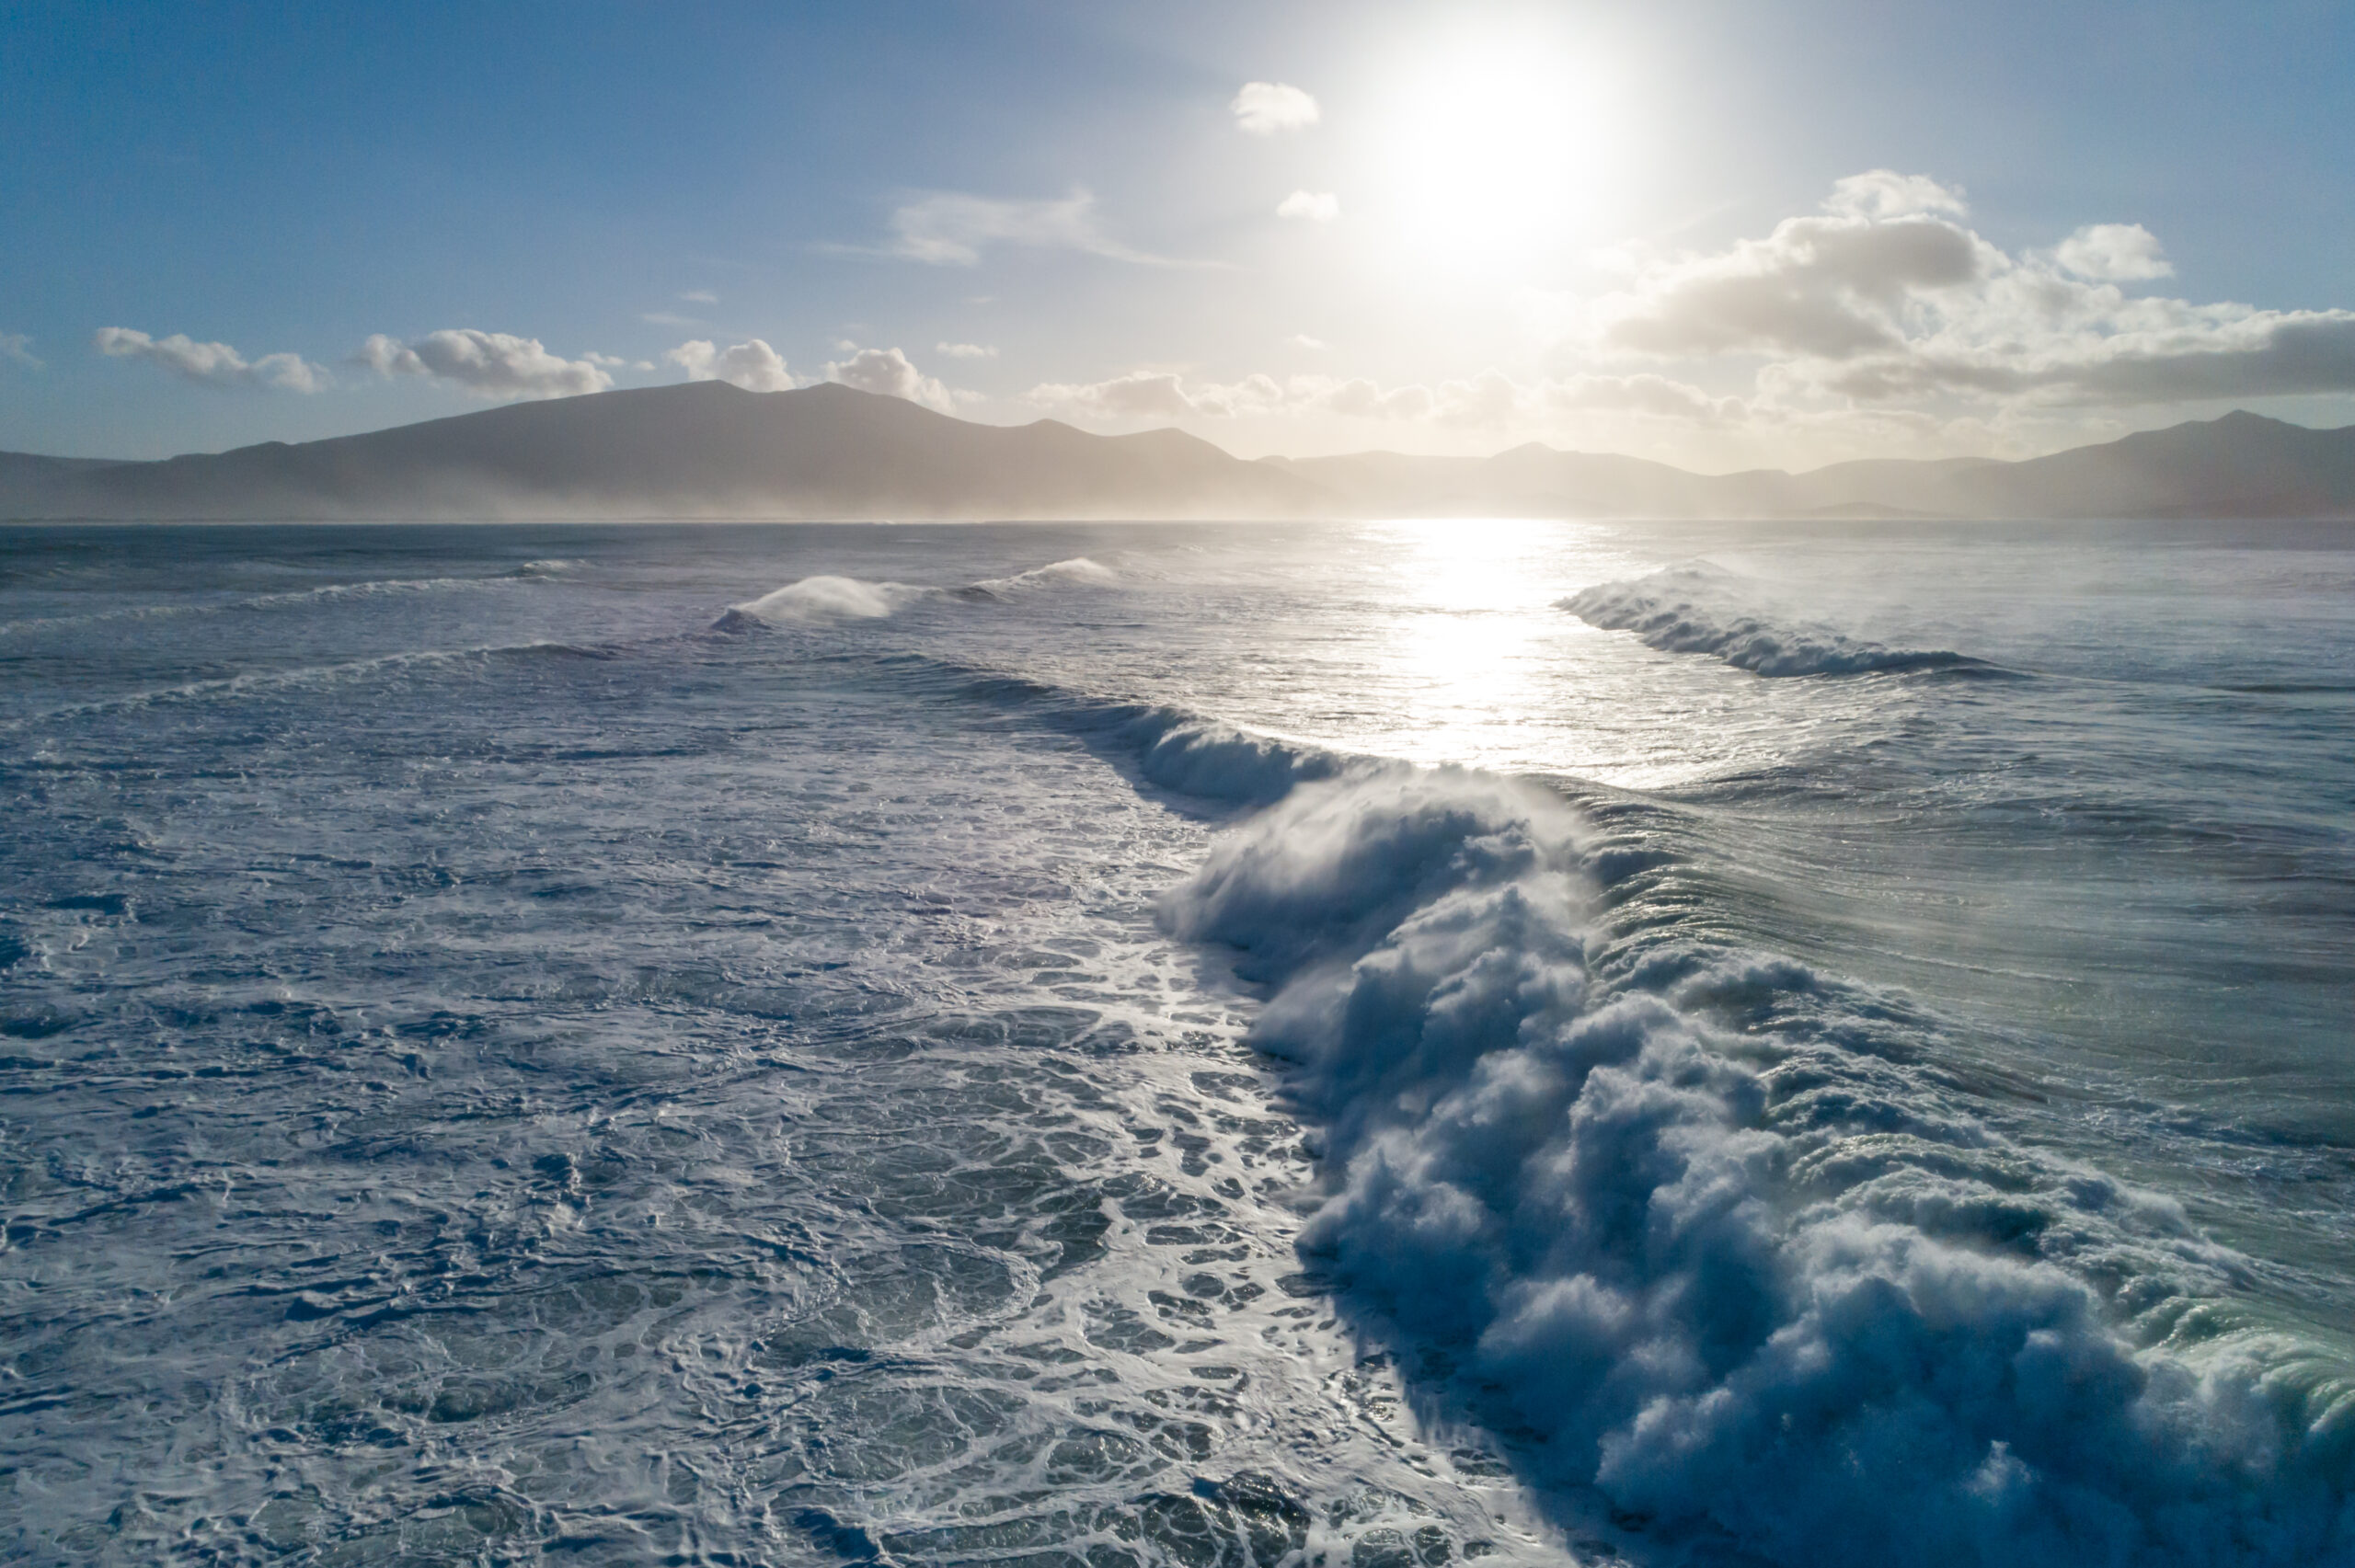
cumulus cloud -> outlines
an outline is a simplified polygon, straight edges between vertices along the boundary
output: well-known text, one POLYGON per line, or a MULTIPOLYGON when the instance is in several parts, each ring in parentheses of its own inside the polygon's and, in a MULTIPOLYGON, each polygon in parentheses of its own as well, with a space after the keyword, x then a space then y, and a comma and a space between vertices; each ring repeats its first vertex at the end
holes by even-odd
POLYGON ((1322 115, 1315 99, 1304 90, 1287 84, 1257 81, 1246 84, 1230 105, 1239 129, 1251 135, 1271 136, 1281 132, 1301 129, 1318 123, 1322 115))
POLYGON ((2080 277, 2097 280, 2139 281, 2171 276, 2175 269, 2165 258, 2157 237, 2139 224, 2097 224, 2080 228, 2058 247, 2054 257, 2062 269, 2080 277))
POLYGON ((1850 215, 1786 219, 1765 239, 1741 242, 1729 251, 1654 268, 1630 292, 1604 299, 1599 309, 1604 345, 1668 357, 1734 352, 1794 353, 1833 360, 1895 347, 1902 340, 1902 308, 1925 297, 1980 280, 1998 268, 2002 258, 1970 232, 1944 220, 1913 216, 1890 221, 1850 215))
POLYGON ((1842 178, 1834 182, 1832 193, 1823 203, 1827 211, 1842 216, 1882 221, 1939 213, 1963 216, 1968 211, 1962 189, 1946 186, 1927 177, 1904 175, 1883 167, 1842 178))
POLYGON ((1297 189, 1276 208, 1276 215, 1281 218, 1328 223, 1338 219, 1340 210, 1338 195, 1331 193, 1317 193, 1297 189))
POLYGON ((2121 285, 2170 275, 2159 240, 2138 224, 2098 224, 2077 230, 2051 253, 2007 253, 1964 225, 1961 193, 1924 177, 1878 170, 1840 181, 1820 213, 1786 219, 1766 235, 1711 254, 1636 261, 1627 286, 1591 303, 1582 327, 1589 347, 1603 353, 1680 360, 1757 356, 1762 394, 1798 406, 1828 398, 1867 403, 1930 396, 2126 406, 2355 391, 2355 311, 2281 311, 2131 294, 2121 285))
POLYGON ((994 358, 998 352, 997 347, 992 345, 942 341, 936 344, 936 351, 947 357, 962 359, 994 358))
POLYGON ((93 344, 98 352, 109 357, 143 359, 191 381, 212 384, 264 386, 306 394, 320 392, 333 383, 327 371, 292 353, 272 353, 249 361, 226 343, 196 341, 179 333, 158 339, 135 329, 108 326, 94 334, 93 344))
POLYGON ((26 369, 38 371, 45 368, 45 362, 31 353, 29 348, 31 339, 27 335, 0 333, 0 358, 26 369))
POLYGON ((888 349, 860 349, 844 361, 825 365, 826 379, 866 392, 902 398, 946 412, 953 406, 957 395, 939 380, 923 375, 898 347, 888 349))
POLYGON ((753 338, 723 349, 709 340, 691 340, 665 352, 662 359, 685 370, 691 381, 720 380, 750 391, 765 393, 789 389, 795 383, 785 361, 764 339, 753 338))
POLYGON ((604 391, 614 384, 605 369, 587 359, 569 361, 549 352, 538 339, 471 329, 442 329, 406 343, 383 333, 371 336, 352 359, 384 375, 430 377, 454 386, 468 395, 493 400, 559 397, 604 391))
POLYGON ((1093 196, 1083 190, 1060 200, 1000 200, 957 192, 934 192, 894 210, 890 222, 893 235, 892 253, 933 265, 976 266, 986 249, 994 246, 1071 250, 1130 262, 1154 264, 1161 260, 1125 246, 1103 232, 1096 216, 1093 196))
POLYGON ((1207 411, 1186 390, 1179 376, 1170 372, 1138 372, 1092 383, 1042 383, 1027 395, 1032 403, 1075 414, 1117 419, 1142 418, 1178 418, 1207 411))
POLYGON ((1470 377, 1385 387, 1370 379, 1312 374, 1279 379, 1260 372, 1234 382, 1188 381, 1177 372, 1140 371, 1092 383, 1045 383, 1031 390, 1028 401, 1074 416, 1109 420, 1217 418, 1328 413, 1352 418, 1430 423, 1472 429, 1501 430, 1543 425, 1566 413, 1603 413, 1710 425, 1738 418, 1747 410, 1739 399, 1714 397, 1697 388, 1652 372, 1623 376, 1587 374, 1522 383, 1492 369, 1470 377))

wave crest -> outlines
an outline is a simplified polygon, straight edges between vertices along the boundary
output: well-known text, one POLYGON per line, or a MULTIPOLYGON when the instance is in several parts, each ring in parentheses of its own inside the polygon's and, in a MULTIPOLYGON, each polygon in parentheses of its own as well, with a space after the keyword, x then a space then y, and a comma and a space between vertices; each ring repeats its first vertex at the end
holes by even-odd
POLYGON ((1614 942, 1598 915, 1597 868, 1625 862, 1556 795, 1480 773, 1368 764, 1303 781, 1220 838, 1200 872, 1166 896, 1160 914, 1175 934, 1241 949, 1244 973, 1272 987, 1255 1043, 1295 1065, 1294 1092, 1322 1131, 1327 1191, 1302 1245, 1459 1368, 1450 1390, 1476 1416, 1538 1435, 1546 1480, 1598 1489, 1614 1509, 1670 1534, 1721 1531, 1781 1563, 2280 1563, 2355 1560, 2355 1428, 2346 1380, 2255 1329, 2219 1329, 2241 1260, 2199 1239, 2174 1206, 2004 1139, 1929 1061, 1942 1042, 1936 1024, 1793 962, 1700 945, 1656 928, 1614 942))
POLYGON ((970 589, 994 598, 1030 589, 1064 586, 1109 587, 1119 580, 1114 571, 1084 555, 1058 561, 1002 578, 985 578, 970 585, 970 589))
POLYGON ((887 618, 913 603, 929 599, 950 598, 973 601, 1000 601, 1029 589, 1070 585, 1106 586, 1117 581, 1116 574, 1090 558, 1074 556, 1003 578, 984 579, 951 589, 828 575, 808 577, 747 602, 731 606, 716 625, 728 630, 756 623, 807 625, 887 618))
POLYGON ((1660 651, 1710 654, 1729 664, 1769 678, 1989 667, 1953 651, 1893 648, 1807 623, 1781 621, 1744 602, 1739 582, 1729 574, 1700 567, 1681 567, 1637 578, 1594 585, 1557 603, 1599 629, 1633 631, 1645 644, 1660 651))
POLYGON ((775 624, 813 624, 847 620, 884 619, 912 602, 936 594, 938 590, 887 581, 873 582, 841 576, 821 575, 802 578, 752 601, 731 607, 720 624, 741 624, 744 619, 775 624))

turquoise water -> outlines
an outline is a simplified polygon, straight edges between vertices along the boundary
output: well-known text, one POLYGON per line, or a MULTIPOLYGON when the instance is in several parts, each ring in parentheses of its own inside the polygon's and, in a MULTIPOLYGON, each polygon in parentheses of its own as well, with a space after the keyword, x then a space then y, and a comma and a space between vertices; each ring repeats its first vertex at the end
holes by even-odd
POLYGON ((0 913, 0 1441, 15 1560, 389 1562, 2349 1562, 2355 1026, 2355 549, 2341 527, 1660 525, 1454 521, 1287 527, 15 529, 0 533, 6 906, 0 913))

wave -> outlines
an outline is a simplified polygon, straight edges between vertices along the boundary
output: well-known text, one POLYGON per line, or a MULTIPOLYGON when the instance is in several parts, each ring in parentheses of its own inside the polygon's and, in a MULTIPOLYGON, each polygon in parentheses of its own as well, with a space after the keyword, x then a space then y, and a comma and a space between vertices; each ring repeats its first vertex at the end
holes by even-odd
POLYGON ((1022 590, 1045 587, 1078 586, 1107 587, 1118 581, 1117 573, 1088 557, 1075 557, 1058 561, 1006 578, 980 579, 960 591, 965 595, 999 598, 1022 590))
POLYGON ((945 598, 997 602, 1029 589, 1074 585, 1106 586, 1117 580, 1115 573, 1088 558, 1077 557, 1056 562, 1003 578, 983 579, 952 589, 827 575, 805 578, 748 602, 731 606, 714 625, 730 631, 760 624, 817 625, 856 620, 882 620, 916 602, 945 598))
POLYGON ((1992 671, 1993 667, 1953 651, 1893 648, 1807 623, 1779 621, 1744 602, 1738 578, 1706 567, 1680 567, 1635 578, 1592 586, 1556 603, 1600 629, 1632 631, 1647 645, 1661 651, 1714 655, 1729 664, 1769 678, 1965 669, 1992 671))
POLYGON ((207 601, 170 601, 0 623, 0 636, 91 624, 204 615, 296 605, 342 598, 488 589, 511 585, 512 578, 442 577, 428 578, 367 580, 207 601))
POLYGON ((732 606, 718 624, 727 627, 751 622, 808 624, 888 617, 907 604, 925 597, 937 595, 940 590, 890 582, 872 582, 846 577, 822 575, 803 578, 744 603, 732 606))
POLYGON ((12 733, 59 721, 188 703, 238 700, 288 691, 329 689, 380 674, 475 665, 493 661, 603 661, 623 657, 616 647, 577 645, 544 639, 522 643, 482 645, 460 648, 412 650, 343 661, 254 671, 140 691, 60 706, 0 723, 0 733, 12 733))
POLYGON ((1173 709, 1111 705, 1013 681, 999 695, 1061 706, 1164 788, 1200 791, 1246 808, 1159 911, 1173 934, 1235 950, 1240 972, 1270 990, 1253 1043, 1285 1062, 1327 1184, 1301 1245, 1335 1284, 1453 1369, 1440 1398, 1501 1431, 1533 1435, 1537 1480, 1602 1499, 1617 1521, 1665 1543, 1725 1539, 1780 1564, 2355 1562, 2355 1386, 2325 1353, 2234 1314, 2246 1260, 2201 1238, 2172 1202, 2009 1140, 1984 1121, 1935 1020, 1793 961, 1694 942, 1629 910, 1628 886, 1658 866, 1538 784, 1459 769, 1429 770, 1287 745, 1173 709))

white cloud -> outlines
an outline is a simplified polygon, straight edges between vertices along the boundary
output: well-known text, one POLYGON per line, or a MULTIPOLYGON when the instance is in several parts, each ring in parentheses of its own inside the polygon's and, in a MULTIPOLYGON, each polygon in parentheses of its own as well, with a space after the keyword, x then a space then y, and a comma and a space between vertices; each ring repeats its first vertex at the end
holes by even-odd
POLYGON ((1727 253, 1660 264, 1638 277, 1632 290, 1603 300, 1597 312, 1605 346, 1665 356, 1784 351, 1835 359, 1895 346, 1902 339, 1904 306, 1981 280, 2001 267, 2003 258, 1969 231, 1944 220, 1911 216, 1888 223, 1855 215, 1786 219, 1765 239, 1740 242, 1727 253))
POLYGON ((1251 134, 1268 137, 1283 131, 1301 129, 1316 124, 1322 116, 1315 99, 1305 91, 1286 84, 1252 81, 1245 86, 1229 106, 1241 130, 1251 134))
POLYGON ((684 302, 705 304, 717 304, 719 301, 716 293, 706 290, 695 290, 681 292, 677 297, 684 302))
POLYGON ((2140 224, 2097 224, 2080 228, 2056 249, 2055 258, 2062 269, 2085 279, 2111 281, 2140 281, 2172 276, 2174 269, 2165 257, 2158 238, 2140 224))
POLYGON ((1171 372, 1137 372, 1093 383, 1043 383, 1027 395, 1031 403, 1075 414, 1118 419, 1143 418, 1178 418, 1205 412, 1185 390, 1180 376, 1171 372))
POLYGON ((0 333, 0 360, 6 360, 26 369, 37 371, 46 368, 44 361, 32 354, 29 349, 30 338, 26 335, 0 333))
POLYGON ((720 380, 749 391, 765 393, 789 389, 795 383, 785 360, 764 340, 754 338, 722 349, 710 340, 691 340, 665 352, 662 359, 685 370, 691 381, 720 380))
POLYGON ((1300 374, 1282 381, 1260 373, 1231 383, 1191 382, 1173 371, 1140 371, 1092 383, 1045 383, 1027 394, 1029 402, 1084 418, 1109 420, 1225 418, 1326 413, 1352 418, 1423 423, 1485 430, 1546 428, 1564 413, 1597 413, 1711 426, 1741 418, 1747 407, 1737 399, 1713 397, 1699 389, 1648 372, 1629 376, 1581 375, 1522 383, 1493 369, 1467 378, 1385 388, 1369 379, 1300 374))
POLYGON ((702 325, 702 320, 676 313, 664 311, 645 313, 640 315, 641 321, 650 325, 668 326, 691 326, 702 325))
POLYGON ((610 374, 591 358, 569 361, 546 350, 538 339, 470 329, 442 329, 406 343, 384 334, 372 335, 352 359, 385 376, 424 376, 454 385, 468 395, 490 399, 560 397, 603 391, 614 385, 610 374))
POLYGON ((199 342, 178 333, 160 339, 135 329, 110 326, 98 329, 92 341, 98 352, 109 357, 143 359, 192 381, 208 383, 268 386, 306 394, 317 393, 333 383, 327 371, 292 353, 274 353, 248 361, 231 346, 218 342, 199 342))
POLYGON ((1290 346, 1318 351, 1327 350, 1330 346, 1324 341, 1305 334, 1294 334, 1283 340, 1290 346))
POLYGON ((1840 182, 1821 214, 1786 219, 1763 238, 1741 240, 1719 253, 1637 261, 1626 287, 1587 306, 1582 336, 1598 352, 1675 360, 1755 357, 1761 395, 1789 408, 1946 398, 2018 404, 2132 406, 2355 391, 2355 310, 2280 311, 2131 294, 2120 286, 2169 274, 2159 241, 2137 224, 2080 228, 2052 252, 2007 254, 1959 223, 1960 195, 1924 178, 1877 171, 1840 182))
POLYGON ((866 392, 902 398, 948 413, 954 405, 957 396, 939 380, 924 376, 900 349, 861 349, 845 361, 825 365, 826 379, 866 392))
POLYGON ((592 351, 587 351, 581 356, 584 361, 592 365, 609 369, 626 367, 630 363, 625 357, 606 355, 592 351))
POLYGON ((1961 188, 1945 186, 1927 177, 1903 175, 1882 167, 1838 179, 1823 206, 1836 215, 1880 221, 1940 213, 1961 216, 1968 212, 1961 188))
POLYGON ((998 353, 998 349, 993 345, 942 341, 936 344, 936 351, 947 357, 962 359, 994 358, 998 353))
POLYGON ((1137 251, 1104 234, 1096 219, 1093 196, 1083 190, 1061 200, 1006 200, 953 192, 933 192, 895 210, 890 221, 894 236, 892 253, 933 265, 977 265, 987 247, 1002 245, 1045 249, 1065 249, 1137 263, 1159 264, 1161 259, 1137 251))
POLYGON ((1331 193, 1314 193, 1304 189, 1296 189, 1276 208, 1276 216, 1287 219, 1300 219, 1327 223, 1338 218, 1340 210, 1338 195, 1331 193))

